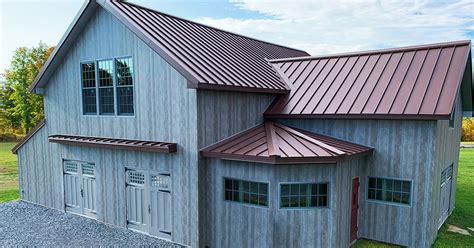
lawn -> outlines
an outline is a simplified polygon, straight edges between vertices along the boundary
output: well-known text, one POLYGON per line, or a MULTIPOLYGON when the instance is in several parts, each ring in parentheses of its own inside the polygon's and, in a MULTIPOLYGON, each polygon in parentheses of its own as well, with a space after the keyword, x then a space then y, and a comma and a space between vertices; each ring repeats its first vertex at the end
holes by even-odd
MULTIPOLYGON (((434 243, 433 247, 474 247, 474 236, 467 236, 451 232, 447 232, 447 225, 451 224, 464 229, 468 227, 474 227, 474 148, 461 148, 458 173, 455 208, 452 214, 438 232, 438 236, 434 243)), ((363 239, 356 242, 357 243, 353 246, 358 248, 363 247, 397 247, 387 244, 363 239)), ((474 235, 474 231, 470 233, 474 235)))
POLYGON ((14 200, 19 198, 18 181, 18 171, 16 159, 16 155, 12 154, 11 150, 15 143, 0 143, 0 202, 5 202, 14 200))

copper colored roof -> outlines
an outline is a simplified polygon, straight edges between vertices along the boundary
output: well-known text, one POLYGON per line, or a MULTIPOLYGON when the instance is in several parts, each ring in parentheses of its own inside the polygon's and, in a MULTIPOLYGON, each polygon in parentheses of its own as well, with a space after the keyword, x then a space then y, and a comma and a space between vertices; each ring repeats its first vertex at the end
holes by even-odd
POLYGON ((468 102, 465 108, 472 108, 472 93, 470 59, 470 41, 455 42, 373 51, 317 57, 305 57, 289 59, 273 60, 271 62, 282 77, 290 86, 291 94, 282 97, 265 112, 266 117, 327 118, 376 118, 389 119, 398 118, 431 119, 449 119, 453 108, 456 95, 461 85, 461 80, 466 85, 463 102, 468 102))
POLYGON ((308 56, 306 52, 258 40, 218 29, 166 14, 131 3, 118 1, 111 1, 102 5, 119 19, 133 31, 143 37, 150 42, 150 46, 159 52, 165 59, 169 57, 169 62, 190 81, 193 88, 261 92, 286 93, 290 90, 286 86, 265 59, 270 59, 303 56, 308 56))
POLYGON ((251 128, 205 148, 201 149, 201 155, 207 157, 215 157, 230 160, 237 160, 276 164, 317 163, 333 163, 355 155, 363 155, 370 154, 373 149, 368 147, 341 140, 327 136, 313 133, 272 122, 264 122, 266 123, 251 128))
POLYGON ((18 150, 31 138, 32 138, 34 134, 35 134, 45 126, 47 120, 43 119, 34 127, 30 130, 28 134, 15 145, 11 150, 13 154, 17 154, 18 150))
POLYGON ((84 146, 100 148, 118 149, 140 151, 149 152, 172 153, 177 152, 177 144, 175 143, 162 142, 127 139, 108 138, 98 137, 79 136, 73 135, 52 135, 48 138, 50 142, 71 145, 84 146))

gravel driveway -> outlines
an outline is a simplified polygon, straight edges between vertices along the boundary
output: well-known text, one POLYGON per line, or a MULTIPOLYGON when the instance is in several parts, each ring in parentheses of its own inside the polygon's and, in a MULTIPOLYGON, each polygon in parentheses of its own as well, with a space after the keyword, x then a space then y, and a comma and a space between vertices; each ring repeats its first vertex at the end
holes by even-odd
POLYGON ((176 247, 182 247, 182 246, 125 229, 111 226, 83 217, 47 208, 24 202, 9 202, 11 203, 0 204, 0 247, 5 246, 135 246, 176 247))

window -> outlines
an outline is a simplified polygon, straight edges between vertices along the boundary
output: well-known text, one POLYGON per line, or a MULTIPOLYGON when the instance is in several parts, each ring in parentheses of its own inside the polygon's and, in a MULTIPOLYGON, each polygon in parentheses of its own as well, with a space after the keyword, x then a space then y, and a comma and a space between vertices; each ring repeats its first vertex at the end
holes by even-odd
POLYGON ((98 66, 99 94, 99 110, 100 114, 115 114, 114 105, 114 100, 113 65, 113 60, 104 60, 98 62, 98 66))
POLYGON ((411 181, 391 179, 368 177, 368 199, 372 200, 396 203, 410 205, 411 199, 411 181))
POLYGON ((290 184, 280 184, 280 208, 300 208, 323 207, 328 207, 328 183, 321 183, 301 184, 294 183, 290 184))
POLYGON ((82 83, 83 99, 83 114, 97 114, 96 97, 96 90, 95 69, 95 65, 94 61, 89 63, 85 63, 81 64, 82 83))
POLYGON ((160 190, 166 191, 170 191, 170 183, 171 179, 170 175, 164 174, 159 174, 157 175, 151 175, 150 178, 151 187, 155 187, 159 189, 160 190))
POLYGON ((455 121, 456 109, 455 107, 453 110, 453 112, 449 120, 449 128, 454 128, 455 121))
POLYGON ((231 201, 238 202, 246 204, 264 206, 268 206, 268 184, 266 183, 256 182, 225 178, 224 183, 225 201, 231 201))
POLYGON ((81 63, 83 105, 83 113, 86 115, 110 115, 134 115, 134 106, 133 73, 132 58, 128 57, 129 58, 109 59, 95 62, 81 63))
POLYGON ((125 58, 121 59, 117 59, 116 62, 117 87, 117 91, 118 113, 120 115, 133 115, 134 111, 133 100, 133 70, 131 58, 125 58))

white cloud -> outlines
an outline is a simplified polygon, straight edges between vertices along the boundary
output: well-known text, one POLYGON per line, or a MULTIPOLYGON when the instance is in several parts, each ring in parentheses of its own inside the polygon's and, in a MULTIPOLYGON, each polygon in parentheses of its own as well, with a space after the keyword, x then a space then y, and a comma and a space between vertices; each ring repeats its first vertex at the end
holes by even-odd
POLYGON ((242 10, 257 12, 267 17, 260 19, 246 19, 224 18, 219 19, 208 17, 199 18, 197 21, 228 30, 269 41, 303 49, 312 54, 324 54, 387 47, 394 47, 408 45, 439 42, 474 38, 469 36, 469 31, 473 36, 474 30, 474 2, 470 0, 452 1, 330 1, 291 0, 287 1, 235 0, 231 2, 242 10))

